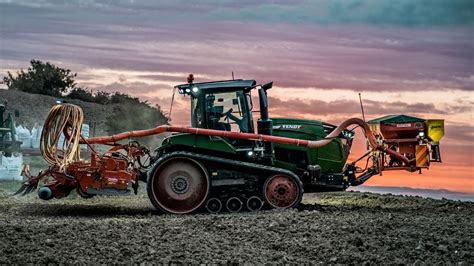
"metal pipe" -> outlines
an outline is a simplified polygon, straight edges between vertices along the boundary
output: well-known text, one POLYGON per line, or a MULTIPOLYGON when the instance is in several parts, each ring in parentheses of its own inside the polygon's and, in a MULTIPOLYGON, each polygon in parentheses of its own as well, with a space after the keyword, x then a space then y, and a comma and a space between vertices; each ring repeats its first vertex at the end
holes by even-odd
POLYGON ((408 165, 410 165, 410 160, 403 155, 382 145, 379 145, 376 140, 374 135, 366 122, 358 118, 351 118, 344 121, 328 135, 323 139, 314 141, 267 135, 251 133, 245 133, 208 129, 178 126, 165 125, 150 129, 126 132, 110 136, 95 137, 86 139, 87 143, 92 144, 100 144, 113 143, 125 139, 149 136, 159 134, 166 132, 187 133, 199 135, 214 136, 227 138, 260 141, 299 146, 303 146, 311 148, 319 148, 331 143, 331 141, 340 135, 343 130, 350 126, 355 124, 361 127, 369 143, 373 150, 379 150, 387 153, 408 165))

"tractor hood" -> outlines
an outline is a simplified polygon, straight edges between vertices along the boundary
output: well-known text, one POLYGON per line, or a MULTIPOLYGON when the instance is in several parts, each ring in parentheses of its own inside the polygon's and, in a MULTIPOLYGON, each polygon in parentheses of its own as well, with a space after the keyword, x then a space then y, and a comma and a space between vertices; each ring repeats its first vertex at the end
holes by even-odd
MULTIPOLYGON (((287 163, 299 165, 297 162, 306 161, 298 166, 303 169, 307 165, 320 165, 325 171, 334 173, 343 171, 351 148, 353 135, 352 131, 344 130, 337 138, 333 139, 331 143, 321 148, 315 149, 303 147, 292 147, 274 143, 276 160, 280 163, 287 163)), ((331 133, 337 127, 333 125, 315 120, 309 120, 286 118, 272 118, 273 124, 273 135, 283 137, 308 140, 312 141, 325 139, 327 135, 331 133)))
MULTIPOLYGON (((316 135, 321 138, 331 133, 337 126, 316 120, 308 120, 288 118, 272 118, 273 124, 273 132, 277 135, 281 135, 277 132, 293 132, 297 134, 303 134, 316 135)), ((354 134, 346 129, 340 137, 345 137, 349 136, 352 138, 354 134)))

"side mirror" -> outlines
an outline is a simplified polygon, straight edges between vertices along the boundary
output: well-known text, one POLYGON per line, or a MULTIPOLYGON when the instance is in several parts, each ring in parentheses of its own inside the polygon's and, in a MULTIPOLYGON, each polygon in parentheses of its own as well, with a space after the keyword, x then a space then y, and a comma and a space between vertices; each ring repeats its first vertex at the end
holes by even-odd
POLYGON ((15 117, 19 117, 20 115, 20 114, 19 110, 14 110, 14 115, 15 117))
POLYGON ((265 91, 271 88, 272 88, 273 84, 273 80, 272 82, 266 83, 261 86, 261 88, 265 90, 265 91))

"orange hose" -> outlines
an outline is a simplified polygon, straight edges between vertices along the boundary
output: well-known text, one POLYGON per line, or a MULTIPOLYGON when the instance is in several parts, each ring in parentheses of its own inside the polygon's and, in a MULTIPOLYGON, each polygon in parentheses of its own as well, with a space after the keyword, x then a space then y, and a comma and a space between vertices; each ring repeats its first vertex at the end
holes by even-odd
POLYGON ((358 118, 350 118, 342 123, 325 138, 325 139, 313 141, 283 137, 250 133, 231 132, 227 131, 179 126, 173 126, 165 125, 150 129, 126 132, 110 136, 95 137, 86 139, 89 144, 101 144, 117 142, 124 139, 149 136, 167 132, 174 132, 195 134, 199 135, 216 136, 235 139, 239 139, 261 141, 300 146, 303 146, 311 148, 320 148, 330 143, 335 137, 339 136, 341 132, 349 126, 355 124, 360 125, 372 149, 383 151, 402 161, 407 165, 410 165, 410 162, 404 155, 378 144, 372 132, 366 122, 358 118))

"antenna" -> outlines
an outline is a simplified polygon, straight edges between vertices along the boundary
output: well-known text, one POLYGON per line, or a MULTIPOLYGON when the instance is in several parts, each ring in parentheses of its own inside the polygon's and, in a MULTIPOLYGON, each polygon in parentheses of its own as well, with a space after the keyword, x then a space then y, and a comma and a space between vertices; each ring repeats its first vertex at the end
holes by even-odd
POLYGON ((171 120, 171 115, 174 101, 176 89, 176 87, 173 88, 172 100, 171 98, 170 108, 168 116, 168 122, 172 121, 171 120))
POLYGON ((232 70, 232 80, 236 80, 234 78, 234 72, 232 70))
POLYGON ((359 97, 361 109, 362 115, 364 122, 366 121, 365 118, 364 110, 361 96, 361 93, 359 93, 359 97))

